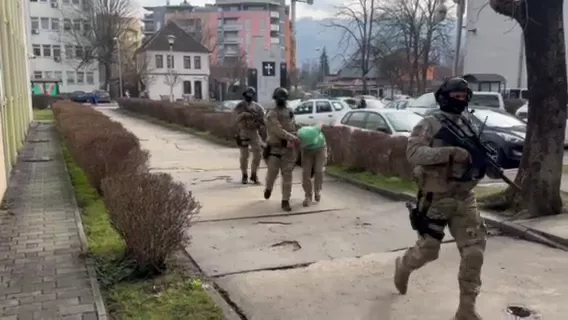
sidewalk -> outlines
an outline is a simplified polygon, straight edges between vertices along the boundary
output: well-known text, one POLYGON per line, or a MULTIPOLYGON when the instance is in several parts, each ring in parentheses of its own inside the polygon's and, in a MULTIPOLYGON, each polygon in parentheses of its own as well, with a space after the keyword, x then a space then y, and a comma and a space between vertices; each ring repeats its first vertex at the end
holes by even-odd
POLYGON ((105 318, 98 316, 98 312, 104 314, 104 310, 97 310, 95 297, 85 262, 82 257, 82 243, 80 237, 72 187, 67 174, 54 125, 50 123, 33 122, 26 144, 21 151, 16 165, 12 172, 0 214, 1 221, 0 230, 0 295, 1 319, 77 319, 88 320, 105 318))

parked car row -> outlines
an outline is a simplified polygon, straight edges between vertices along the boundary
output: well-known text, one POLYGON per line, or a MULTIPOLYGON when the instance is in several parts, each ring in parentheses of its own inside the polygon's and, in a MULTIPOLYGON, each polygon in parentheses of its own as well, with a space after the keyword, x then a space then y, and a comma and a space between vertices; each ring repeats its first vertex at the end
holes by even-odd
POLYGON ((80 103, 90 103, 94 101, 101 103, 111 103, 111 99, 110 95, 107 91, 101 90, 93 90, 92 92, 78 91, 72 92, 69 97, 72 101, 80 103))

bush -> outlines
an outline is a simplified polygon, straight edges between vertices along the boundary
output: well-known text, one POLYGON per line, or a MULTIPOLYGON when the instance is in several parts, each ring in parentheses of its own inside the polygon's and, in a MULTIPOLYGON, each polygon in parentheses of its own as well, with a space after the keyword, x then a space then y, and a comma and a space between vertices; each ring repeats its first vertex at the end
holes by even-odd
POLYGON ((153 274, 158 273, 164 269, 166 259, 168 255, 187 243, 189 239, 186 232, 192 217, 199 211, 199 204, 193 197, 191 192, 187 191, 182 183, 174 182, 170 174, 158 173, 145 173, 130 177, 125 177, 118 175, 103 180, 103 191, 105 195, 105 200, 111 220, 115 228, 125 241, 128 252, 127 256, 135 260, 140 272, 153 274))
POLYGON ((186 229, 189 225, 191 216, 197 212, 198 204, 181 183, 175 183, 169 174, 150 174, 148 167, 148 153, 142 150, 138 139, 121 125, 95 110, 70 101, 61 101, 56 104, 53 111, 58 129, 69 151, 77 163, 83 170, 91 183, 102 195, 109 212, 111 223, 126 243, 125 258, 134 261, 137 269, 152 273, 163 271, 166 258, 187 242, 186 229))

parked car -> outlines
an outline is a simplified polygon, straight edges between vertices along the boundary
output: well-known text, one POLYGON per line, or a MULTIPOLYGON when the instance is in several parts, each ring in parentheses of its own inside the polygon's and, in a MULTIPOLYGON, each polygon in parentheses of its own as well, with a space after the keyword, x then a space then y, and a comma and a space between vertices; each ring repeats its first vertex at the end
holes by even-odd
MULTIPOLYGON (((490 92, 474 91, 470 102, 469 104, 471 108, 476 106, 492 108, 499 109, 504 111, 505 107, 503 99, 500 93, 496 92, 490 92)), ((409 103, 408 108, 415 108, 419 109, 426 108, 437 108, 438 106, 435 100, 434 93, 430 92, 422 95, 409 103)))
MULTIPOLYGON (((520 164, 526 133, 526 123, 507 113, 491 108, 475 108, 471 117, 473 125, 479 129, 482 129, 481 136, 482 141, 497 152, 494 159, 500 166, 507 169, 512 168, 517 168, 520 164)), ((435 110, 433 109, 425 115, 431 115, 435 110)))
POLYGON ((224 101, 221 101, 216 104, 214 110, 217 112, 232 112, 232 111, 241 100, 228 100, 224 101))
POLYGON ((80 103, 90 103, 93 101, 93 97, 96 97, 97 102, 100 103, 110 103, 111 99, 110 95, 107 91, 101 90, 93 90, 92 92, 76 91, 70 94, 70 100, 80 103))
POLYGON ((402 100, 394 100, 385 105, 385 108, 401 110, 406 109, 411 101, 411 99, 406 99, 402 100))
POLYGON ((355 109, 357 108, 357 101, 355 98, 351 97, 338 97, 334 99, 336 99, 341 101, 347 104, 350 108, 355 109))
POLYGON ((332 125, 339 121, 348 110, 350 110, 349 106, 340 100, 326 99, 313 99, 303 102, 293 109, 295 117, 296 123, 302 125, 318 125, 316 124, 332 125))
MULTIPOLYGON (((527 102, 516 111, 515 116, 521 120, 525 122, 527 122, 528 118, 528 102, 527 102)), ((565 129, 565 131, 564 148, 568 148, 568 117, 567 119, 567 125, 565 129)))
POLYGON ((338 125, 365 130, 380 131, 395 136, 406 136, 408 137, 413 129, 423 117, 420 116, 412 112, 404 110, 388 109, 358 109, 347 112, 343 117, 338 125))

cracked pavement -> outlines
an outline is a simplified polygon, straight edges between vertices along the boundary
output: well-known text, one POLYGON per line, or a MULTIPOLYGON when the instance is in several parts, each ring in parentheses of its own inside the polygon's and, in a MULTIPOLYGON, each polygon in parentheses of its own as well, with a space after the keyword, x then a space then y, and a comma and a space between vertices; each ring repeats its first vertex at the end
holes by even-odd
MULTIPOLYGON (((283 214, 280 209, 280 186, 273 193, 273 198, 267 201, 262 198, 263 186, 241 185, 238 164, 238 150, 218 146, 183 132, 178 132, 109 110, 101 111, 138 136, 143 147, 151 152, 151 170, 170 173, 175 179, 184 182, 204 207, 190 230, 192 242, 186 249, 202 270, 220 286, 245 319, 272 320, 286 319, 333 320, 354 319, 409 320, 413 319, 430 320, 450 319, 455 311, 458 298, 457 272, 459 263, 459 255, 448 234, 439 259, 413 274, 408 294, 404 297, 397 294, 392 284, 394 259, 417 240, 408 223, 408 213, 402 202, 393 201, 329 177, 325 178, 322 202, 307 208, 300 206, 303 196, 299 170, 295 170, 292 197, 293 212, 283 214)), ((564 302, 568 292, 564 271, 568 261, 567 253, 537 244, 501 236, 490 236, 482 277, 484 282, 479 300, 479 311, 485 319, 512 319, 505 313, 508 305, 520 305, 534 310, 544 320, 566 319, 568 307, 564 302)), ((264 163, 259 174, 264 177, 264 163)))

